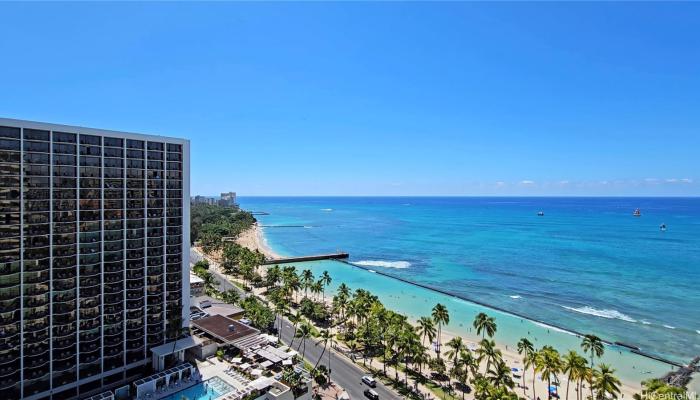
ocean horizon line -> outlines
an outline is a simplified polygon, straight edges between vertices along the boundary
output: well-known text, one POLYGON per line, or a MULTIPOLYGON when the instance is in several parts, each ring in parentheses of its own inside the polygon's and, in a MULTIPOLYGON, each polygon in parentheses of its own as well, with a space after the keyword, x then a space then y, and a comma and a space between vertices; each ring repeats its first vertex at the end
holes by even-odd
MULTIPOLYGON (((281 194, 279 195, 238 195, 237 198, 472 198, 476 199, 483 198, 531 198, 554 199, 631 199, 700 199, 700 195, 353 195, 295 195, 291 194, 289 195, 281 194)), ((220 195, 202 195, 202 196, 215 198, 220 197, 220 195)))

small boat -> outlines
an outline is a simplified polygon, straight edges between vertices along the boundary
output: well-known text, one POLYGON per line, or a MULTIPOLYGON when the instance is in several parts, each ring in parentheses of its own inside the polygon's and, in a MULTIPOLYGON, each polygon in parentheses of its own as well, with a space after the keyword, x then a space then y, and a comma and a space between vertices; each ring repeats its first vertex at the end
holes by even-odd
POLYGON ((539 216, 544 216, 544 212, 542 211, 540 211, 536 214, 539 216))
POLYGON ((638 208, 634 210, 633 215, 633 216, 637 217, 641 216, 641 212, 639 208, 638 208))
POLYGON ((666 231, 667 229, 666 224, 662 223, 660 226, 660 230, 662 231, 666 231))

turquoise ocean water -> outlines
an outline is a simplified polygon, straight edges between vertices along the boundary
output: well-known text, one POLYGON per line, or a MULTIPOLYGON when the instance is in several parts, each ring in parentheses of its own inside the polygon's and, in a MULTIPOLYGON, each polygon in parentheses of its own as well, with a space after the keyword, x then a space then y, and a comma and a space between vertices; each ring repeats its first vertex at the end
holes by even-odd
MULTIPOLYGON (((242 208, 270 213, 256 216, 264 227, 266 239, 273 250, 289 256, 342 250, 350 253, 353 264, 430 286, 519 315, 578 332, 592 332, 611 342, 620 341, 640 347, 643 351, 683 363, 700 352, 700 198, 495 198, 259 197, 240 197, 242 208), (641 217, 631 216, 634 208, 641 208, 641 217)), ((336 283, 344 281, 353 288, 365 287, 378 294, 387 305, 414 318, 427 314, 436 301, 445 302, 453 315, 450 330, 467 336, 473 315, 484 308, 468 302, 402 283, 369 271, 338 262, 318 262, 298 266, 330 271, 336 283)), ((494 311, 499 323, 499 340, 514 345, 519 337, 528 335, 540 343, 553 342, 564 350, 578 346, 579 338, 508 314, 494 311)), ((648 372, 659 374, 668 367, 633 355, 623 349, 611 348, 608 356, 625 378, 636 380, 648 372)))

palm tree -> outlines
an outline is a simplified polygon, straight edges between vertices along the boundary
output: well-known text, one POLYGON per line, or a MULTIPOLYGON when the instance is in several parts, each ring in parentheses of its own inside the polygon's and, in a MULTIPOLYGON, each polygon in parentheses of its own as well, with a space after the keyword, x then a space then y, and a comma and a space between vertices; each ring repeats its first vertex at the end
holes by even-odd
POLYGON ((275 303, 275 311, 277 315, 279 327, 278 330, 278 338, 281 343, 282 329, 284 319, 283 317, 287 310, 286 304, 284 302, 280 301, 280 302, 275 303))
POLYGON ((491 317, 484 313, 477 314, 473 323, 474 328, 476 329, 477 335, 480 334, 482 335, 482 339, 484 339, 484 334, 488 335, 489 337, 493 337, 497 329, 495 319, 491 317))
MULTIPOLYGON (((604 353, 604 346, 601 339, 597 336, 592 334, 588 334, 584 336, 581 345, 581 347, 585 353, 590 353, 590 367, 593 368, 594 366, 594 357, 601 357, 604 353)), ((591 386, 591 397, 593 397, 592 383, 589 379, 589 386, 591 386)))
POLYGON ((281 269, 280 269, 279 265, 275 265, 267 269, 266 274, 266 278, 265 280, 268 290, 273 286, 276 286, 280 280, 282 275, 281 269))
POLYGON ((311 329, 310 325, 306 323, 302 323, 297 331, 296 330, 295 337, 300 338, 300 342, 297 350, 299 350, 299 347, 302 347, 302 359, 305 355, 306 339, 310 337, 311 333, 311 329))
POLYGON ((224 302, 230 304, 234 304, 238 303, 240 299, 240 295, 238 291, 234 289, 232 290, 228 290, 222 293, 221 292, 221 297, 224 302))
POLYGON ((323 301, 325 302, 325 288, 331 284, 332 280, 332 279, 328 271, 323 271, 323 272, 320 278, 320 282, 322 283, 323 287, 322 293, 323 297, 323 301))
POLYGON ((562 363, 558 351, 550 346, 544 346, 540 351, 540 369, 542 374, 546 376, 547 380, 548 399, 551 399, 551 379, 553 375, 556 381, 557 375, 562 369, 562 363))
POLYGON ((293 343, 295 338, 296 338, 297 328, 298 324, 302 321, 302 316, 299 310, 297 310, 295 314, 289 316, 289 319, 293 326, 294 330, 291 342, 290 343, 290 348, 293 347, 293 343))
POLYGON ((594 370, 594 375, 592 389, 595 389, 597 394, 596 399, 601 400, 605 400, 609 396, 616 399, 620 391, 620 380, 616 377, 614 375, 615 370, 605 364, 600 364, 598 370, 594 370))
POLYGON ((511 375, 511 370, 505 362, 501 361, 493 365, 496 367, 492 370, 488 370, 489 379, 492 384, 497 388, 505 387, 511 389, 514 385, 511 375))
POLYGON ((323 291, 323 284, 321 280, 314 282, 310 285, 310 289, 315 298, 317 298, 316 296, 323 291))
POLYGON ((571 350, 562 358, 563 364, 562 372, 566 373, 567 375, 566 400, 568 400, 569 386, 571 381, 577 382, 579 378, 584 372, 587 363, 586 359, 573 350, 571 350))
POLYGON ((314 276, 312 271, 308 269, 307 269, 302 272, 302 274, 300 280, 301 285, 304 289, 304 298, 306 298, 308 293, 308 289, 310 288, 314 281, 314 276))
POLYGON ((432 317, 438 327, 437 331, 437 337, 438 343, 436 351, 438 359, 440 357, 441 343, 441 329, 443 325, 449 324, 449 313, 446 307, 439 303, 434 306, 432 310, 432 317))
POLYGON ((535 351, 533 347, 532 352, 526 353, 523 359, 523 368, 524 366, 523 377, 525 374, 525 370, 531 367, 533 371, 532 380, 533 394, 532 398, 535 399, 536 397, 536 376, 539 369, 538 361, 539 359, 539 352, 535 351))
POLYGON ((434 320, 429 317, 422 316, 418 321, 418 326, 417 331, 422 339, 422 344, 425 345, 425 339, 427 338, 430 344, 435 339, 436 331, 434 320))
POLYGON ((446 352, 446 356, 451 359, 452 364, 456 365, 461 353, 466 347, 461 337, 457 336, 452 338, 446 345, 450 350, 446 352))
MULTIPOLYGON (((319 332, 318 338, 320 339, 317 343, 316 341, 316 346, 323 344, 323 349, 321 354, 314 367, 315 370, 322 359, 324 354, 326 351, 327 347, 333 336, 328 329, 324 329, 319 332)), ((329 351, 329 362, 328 368, 330 371, 330 355, 331 351, 329 351)))
MULTIPOLYGON (((517 344, 517 350, 519 354, 523 356, 523 361, 524 367, 522 376, 523 386, 523 393, 525 393, 525 371, 531 364, 528 360, 532 359, 534 352, 535 354, 534 346, 530 340, 526 338, 521 338, 517 344)), ((534 385, 534 375, 533 377, 533 387, 534 385)))
POLYGON ((347 300, 350 296, 350 289, 345 283, 341 283, 338 288, 338 295, 343 297, 347 300))
POLYGON ((589 334, 584 336, 583 341, 582 339, 581 347, 586 353, 590 353, 590 365, 593 366, 594 364, 594 357, 601 357, 604 353, 604 346, 601 339, 595 335, 589 334))
POLYGON ((455 366, 455 368, 458 368, 457 379, 462 385, 463 400, 464 399, 466 382, 468 381, 469 376, 470 372, 473 376, 476 376, 476 372, 478 368, 478 364, 476 360, 468 349, 464 349, 466 350, 462 350, 455 366))
POLYGON ((480 347, 477 351, 479 358, 479 363, 485 359, 487 363, 485 372, 488 372, 491 364, 499 362, 502 358, 502 354, 500 350, 496 348, 495 341, 487 339, 483 339, 480 343, 480 347))

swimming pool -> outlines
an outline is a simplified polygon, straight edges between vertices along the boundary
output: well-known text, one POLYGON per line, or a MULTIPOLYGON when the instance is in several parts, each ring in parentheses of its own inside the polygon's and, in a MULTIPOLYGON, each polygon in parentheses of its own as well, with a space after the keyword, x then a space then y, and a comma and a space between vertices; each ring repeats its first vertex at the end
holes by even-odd
POLYGON ((202 382, 201 382, 191 387, 178 392, 163 398, 160 400, 213 400, 228 393, 234 389, 233 387, 218 377, 214 377, 202 382))

